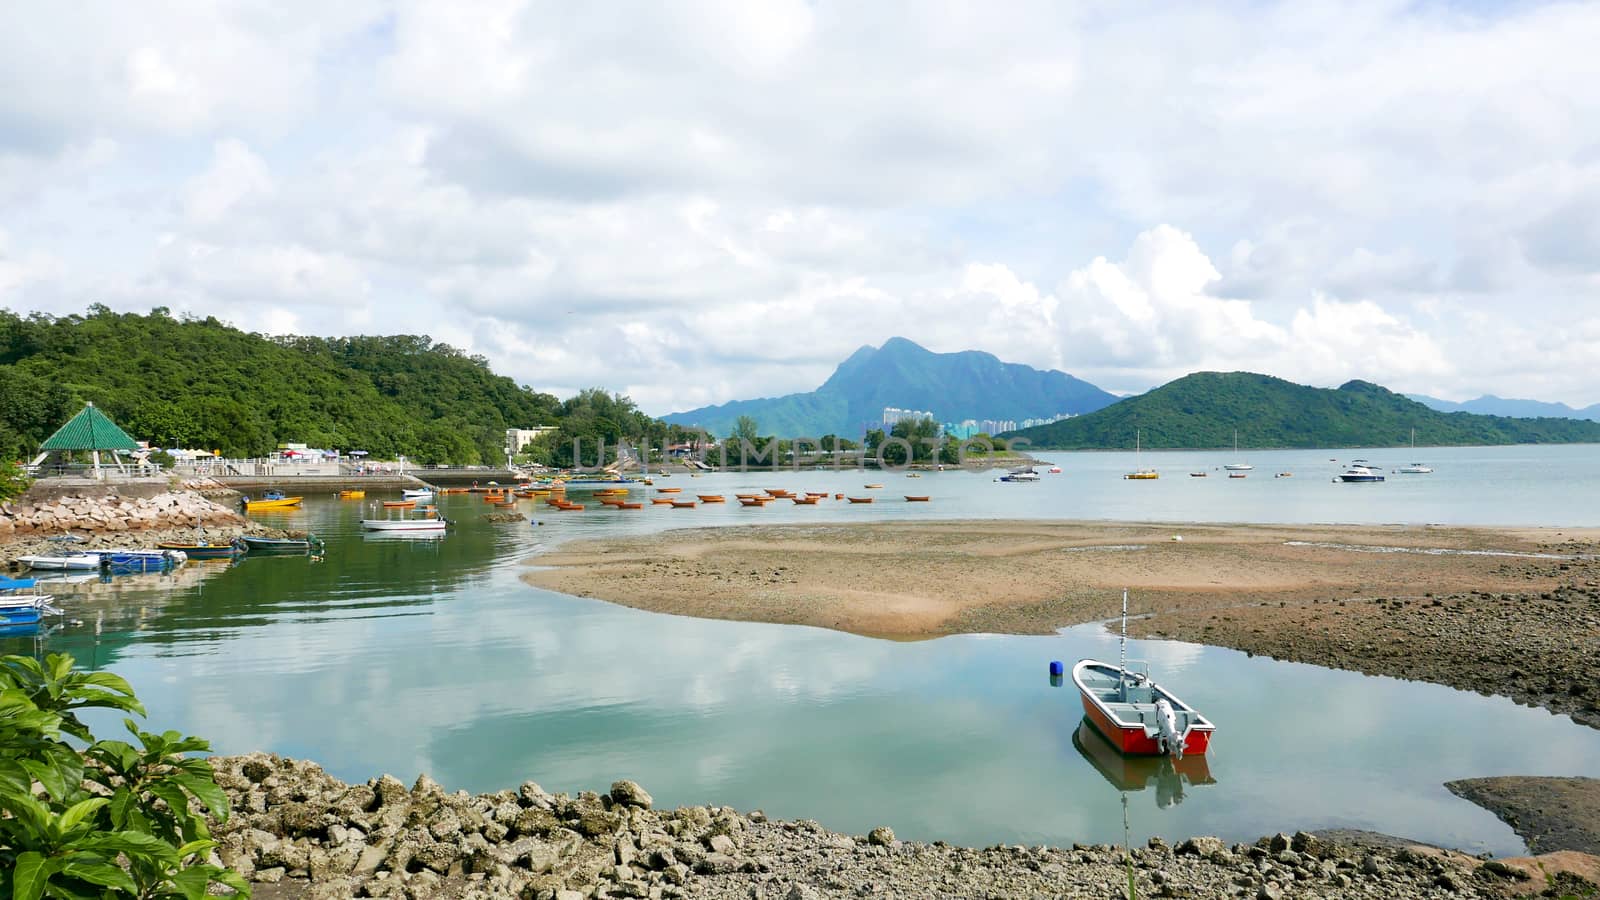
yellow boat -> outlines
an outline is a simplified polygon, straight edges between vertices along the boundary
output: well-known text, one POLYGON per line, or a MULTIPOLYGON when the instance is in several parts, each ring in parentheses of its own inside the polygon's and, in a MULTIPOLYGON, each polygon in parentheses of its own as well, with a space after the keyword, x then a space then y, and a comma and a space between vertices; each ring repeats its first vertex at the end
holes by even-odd
POLYGON ((253 500, 245 497, 244 504, 247 512, 267 510, 281 510, 300 506, 303 500, 302 496, 287 497, 277 492, 269 492, 263 499, 253 500))
POLYGON ((341 490, 338 495, 340 499, 364 499, 365 495, 364 489, 360 490, 341 490))

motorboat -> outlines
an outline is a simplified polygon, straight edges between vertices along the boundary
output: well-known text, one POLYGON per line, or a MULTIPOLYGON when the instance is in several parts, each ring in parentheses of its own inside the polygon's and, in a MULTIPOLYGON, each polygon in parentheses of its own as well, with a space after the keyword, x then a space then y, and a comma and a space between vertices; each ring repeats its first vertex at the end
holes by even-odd
POLYGON ((434 492, 432 488, 425 487, 417 489, 403 489, 401 493, 403 499, 420 500, 425 500, 432 499, 434 492))
POLYGON ((57 555, 26 555, 18 557, 16 561, 24 564, 31 569, 47 571, 84 571, 97 570, 100 566, 100 554, 91 552, 73 552, 57 555))
POLYGON ((1042 476, 1031 467, 1027 467, 1010 471, 1005 475, 1000 476, 995 481, 1009 483, 1032 483, 1041 481, 1042 476))
POLYGON ((193 543, 179 542, 162 542, 157 545, 162 549, 180 551, 189 559, 230 559, 241 552, 241 546, 236 542, 212 543, 202 538, 193 543))
POLYGON ((1061 474, 1063 470, 1060 466, 1052 465, 1046 471, 1050 474, 1061 474))
POLYGON ((52 604, 54 596, 38 593, 36 579, 12 579, 0 576, 0 611, 0 633, 10 629, 37 625, 45 615, 62 615, 63 611, 52 604), (32 588, 35 593, 27 594, 17 592, 32 588))
POLYGON ((1129 755, 1168 756, 1180 761, 1186 754, 1205 754, 1216 727, 1195 709, 1150 678, 1147 663, 1126 660, 1127 591, 1123 593, 1121 650, 1116 664, 1089 659, 1080 660, 1072 669, 1072 680, 1079 692, 1085 717, 1120 753, 1129 755))
POLYGON ((1335 482, 1354 483, 1372 483, 1383 482, 1385 479, 1381 471, 1364 460, 1356 460, 1351 463, 1346 471, 1335 477, 1335 482))
POLYGON ((324 545, 324 541, 309 533, 306 538, 271 538, 247 535, 240 538, 248 552, 254 554, 284 553, 289 554, 307 554, 315 550, 320 552, 324 545))
POLYGON ((303 500, 302 496, 287 496, 282 491, 270 490, 265 493, 261 499, 252 499, 247 495, 241 498, 241 502, 247 512, 270 510, 285 510, 300 506, 303 500))
POLYGON ((362 519, 360 523, 363 530, 389 532, 411 532, 444 531, 449 524, 447 520, 439 517, 423 518, 362 519))
POLYGON ((349 489, 339 491, 338 495, 339 499, 363 499, 365 496, 365 489, 349 489))

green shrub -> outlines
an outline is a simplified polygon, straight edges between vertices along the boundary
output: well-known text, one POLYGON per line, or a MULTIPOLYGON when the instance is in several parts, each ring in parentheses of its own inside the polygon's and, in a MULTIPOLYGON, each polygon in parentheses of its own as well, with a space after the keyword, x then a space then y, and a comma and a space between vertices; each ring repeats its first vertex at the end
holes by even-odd
POLYGON ((145 715, 144 709, 125 680, 115 674, 74 672, 72 656, 51 653, 43 663, 24 656, 0 657, 0 812, 0 897, 33 900, 40 898, 121 898, 202 900, 211 884, 223 884, 248 897, 249 887, 237 873, 205 862, 215 845, 206 826, 205 811, 222 821, 228 814, 227 800, 206 760, 186 755, 210 750, 206 741, 172 731, 156 734, 141 732, 132 718, 123 720, 138 746, 119 740, 97 740, 77 714, 92 707, 145 715))

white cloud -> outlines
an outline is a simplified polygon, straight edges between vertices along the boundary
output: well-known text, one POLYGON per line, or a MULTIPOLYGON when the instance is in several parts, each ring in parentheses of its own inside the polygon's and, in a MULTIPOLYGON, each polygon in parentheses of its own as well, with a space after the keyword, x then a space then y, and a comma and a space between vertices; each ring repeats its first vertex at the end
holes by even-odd
POLYGON ((100 4, 89 13, 0 7, 0 124, 0 302, 19 310, 77 311, 92 302, 213 314, 255 329, 425 331, 483 354, 518 381, 558 392, 595 384, 631 392, 654 411, 812 388, 853 349, 899 333, 939 350, 976 348, 1132 391, 1193 369, 1249 369, 1327 385, 1351 377, 1454 396, 1517 393, 1585 405, 1600 400, 1589 311, 1600 298, 1600 95, 1585 88, 1600 79, 1600 7, 1560 3, 1475 10, 1391 2, 1088 8, 1049 3, 734 3, 718 0, 600 9, 525 0, 311 4, 300 0, 267 8, 100 4))

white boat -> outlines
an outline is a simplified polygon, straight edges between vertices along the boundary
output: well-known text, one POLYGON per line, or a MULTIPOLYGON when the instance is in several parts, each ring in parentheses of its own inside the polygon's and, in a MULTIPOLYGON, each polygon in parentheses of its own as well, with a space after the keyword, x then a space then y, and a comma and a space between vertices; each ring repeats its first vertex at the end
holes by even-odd
POLYGON ((1335 482, 1354 483, 1373 483, 1382 482, 1386 479, 1377 468, 1372 466, 1364 460, 1354 460, 1346 471, 1335 477, 1335 482))
POLYGON ((30 569, 56 571, 78 571, 99 569, 101 556, 97 553, 81 552, 61 555, 29 555, 17 557, 17 562, 27 565, 30 569))
MULTIPOLYGON (((1425 464, 1420 462, 1413 462, 1405 466, 1399 467, 1398 472, 1405 474, 1425 474, 1432 473, 1433 469, 1425 464)), ((1411 449, 1415 452, 1415 428, 1411 428, 1411 449)))
POLYGON ((413 519, 362 519, 361 524, 362 528, 370 531, 405 532, 445 531, 449 522, 441 518, 417 518, 413 519))
POLYGON ((1014 470, 996 479, 997 482, 1014 483, 1031 483, 1041 481, 1041 476, 1030 467, 1014 470))
POLYGON ((423 488, 419 489, 402 489, 402 495, 403 499, 411 499, 416 500, 427 499, 431 499, 434 493, 432 488, 423 488))
MULTIPOLYGON (((1253 470, 1253 465, 1243 462, 1225 464, 1224 469, 1228 471, 1249 471, 1253 470)), ((1238 448, 1237 429, 1234 429, 1233 435, 1234 441, 1234 455, 1238 457, 1238 448)))

